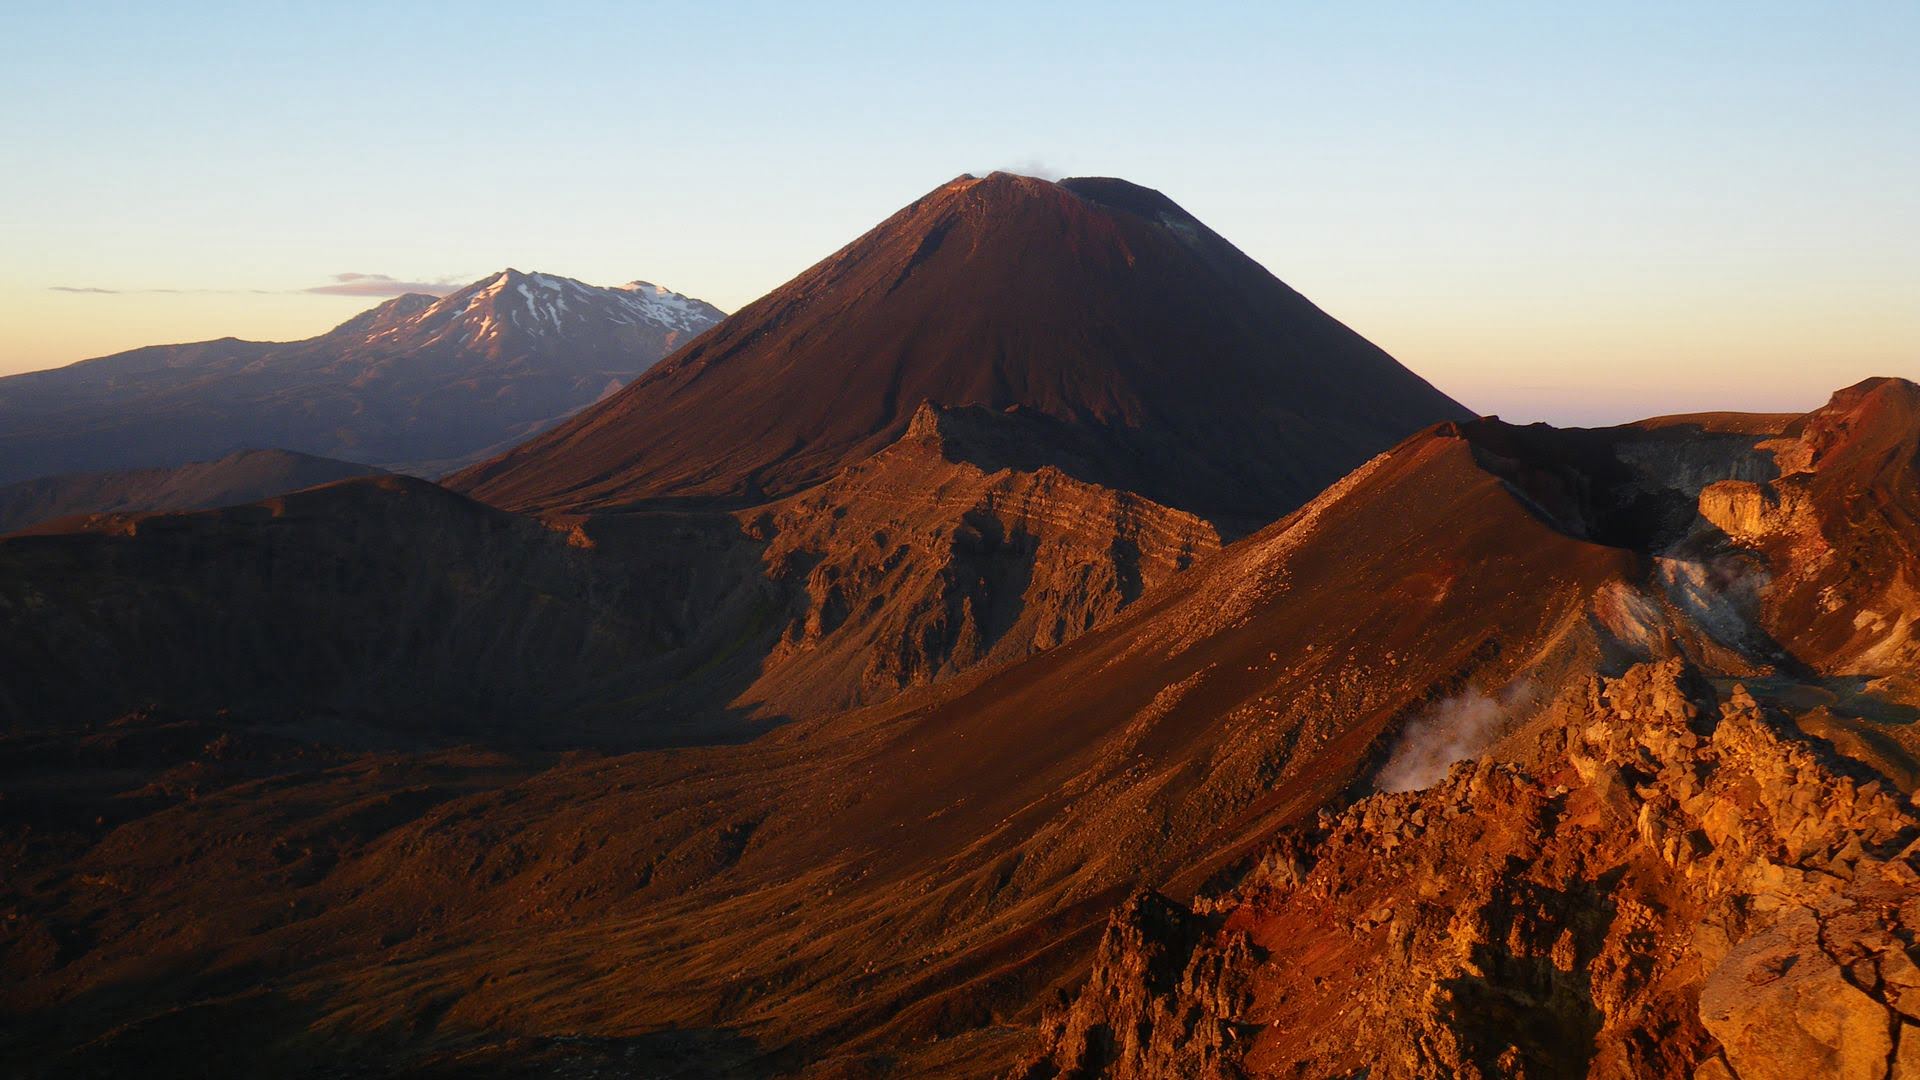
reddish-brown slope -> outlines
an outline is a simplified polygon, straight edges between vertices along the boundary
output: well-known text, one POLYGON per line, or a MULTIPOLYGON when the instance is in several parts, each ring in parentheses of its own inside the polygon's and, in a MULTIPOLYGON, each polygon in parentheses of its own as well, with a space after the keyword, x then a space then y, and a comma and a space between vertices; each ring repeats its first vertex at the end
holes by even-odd
POLYGON ((1205 521, 1134 495, 1077 479, 1058 466, 1021 459, 1034 453, 1075 466, 1070 447, 1052 448, 1057 427, 1041 418, 924 406, 900 441, 822 485, 768 506, 737 513, 747 533, 764 543, 766 574, 791 597, 787 620, 737 703, 764 715, 813 716, 886 699, 906 687, 924 685, 976 666, 1018 660, 1076 637, 1219 546, 1218 534, 1205 521))
POLYGON ((918 404, 1023 406, 1079 426, 1097 445, 1110 482, 1167 505, 1246 528, 1273 520, 1367 457, 1421 427, 1466 411, 1321 311, 1157 192, 1110 179, 1047 181, 998 173, 945 184, 679 352, 616 397, 501 457, 457 475, 451 483, 491 503, 518 509, 605 509, 668 497, 757 502, 811 486, 899 438, 918 404))
MULTIPOLYGON (((148 920, 55 969, 21 972, 20 992, 70 1017, 92 1015, 74 997, 110 970, 125 980, 146 955, 194 956, 195 940, 217 941, 197 976, 168 990, 191 1001, 272 957, 277 996, 298 1003, 299 1030, 270 1026, 261 1060, 327 1047, 397 1061, 522 1034, 637 1035, 667 1027, 744 1032, 761 1050, 848 1059, 897 1054, 931 1034, 964 1035, 948 1059, 923 1048, 925 1068, 977 1074, 1018 1049, 1001 1025, 1028 1016, 1043 988, 1075 972, 1105 911, 1140 881, 1188 890, 1265 833, 1332 798, 1369 762, 1376 738, 1407 711, 1470 683, 1486 687, 1591 663, 1603 643, 1592 627, 1596 592, 1638 573, 1634 556, 1557 533, 1479 466, 1457 430, 1413 440, 1313 505, 1152 594, 1113 625, 988 678, 972 675, 842 719, 790 726, 748 746, 573 764, 516 787, 449 802, 263 891, 243 861, 184 878, 146 867, 179 844, 192 851, 260 810, 237 797, 184 805, 111 835, 70 870, 120 881, 148 920), (284 920, 222 915, 236 903, 292 912, 284 920)), ((89 1046, 80 1060, 115 1060, 161 1034, 136 1024, 89 1046)), ((300 783, 266 799, 302 799, 300 783)))
POLYGON ((587 737, 629 745, 739 735, 746 721, 811 716, 876 701, 976 666, 1017 660, 1075 637, 1219 545, 1217 532, 1201 519, 1066 474, 1086 461, 1043 418, 926 406, 921 424, 890 448, 812 490, 753 510, 619 515, 545 524, 492 509, 418 480, 334 485, 254 505, 196 514, 104 515, 56 520, 0 543, 0 652, 18 659, 20 673, 0 686, 0 726, 79 727, 151 705, 188 710, 230 709, 292 721, 351 718, 366 725, 537 739, 587 737))
MULTIPOLYGON (((1544 704, 1597 669, 1680 653, 1717 674, 1761 674, 1755 693, 1826 692, 1821 729, 1882 737, 1903 726, 1849 713, 1882 691, 1804 681, 1769 648, 1820 657, 1813 675, 1846 676, 1875 643, 1904 641, 1893 622, 1827 654, 1773 622, 1772 644, 1735 633, 1755 609, 1716 606, 1726 583, 1687 574, 1723 555, 1756 561, 1780 582, 1800 564, 1832 568, 1803 531, 1743 533, 1712 492, 1801 474, 1792 447, 1811 449, 1849 487, 1907 501, 1899 384, 1840 402, 1772 450, 1768 423, 1712 424, 1704 445, 1681 423, 1568 434, 1482 422, 1437 427, 1378 459, 1299 512, 1151 591, 1110 625, 997 673, 974 672, 857 713, 787 726, 744 746, 565 761, 527 781, 474 788, 470 771, 428 776, 402 764, 301 770, 251 786, 166 802, 181 780, 111 803, 70 856, 37 858, 30 836, 7 884, 4 1005, 24 1019, 15 1048, 54 1069, 139 1064, 183 1045, 181 1032, 222 1033, 231 1071, 314 1071, 338 1062, 483 1068, 526 1058, 658 1072, 696 1062, 748 1076, 810 1063, 819 1074, 985 1075, 1018 1056, 1049 989, 1078 987, 1106 913, 1142 884, 1184 900, 1210 881, 1266 886, 1255 860, 1275 835, 1365 791, 1377 765, 1476 693, 1497 704, 1542 770, 1514 782, 1507 768, 1461 773, 1432 795, 1375 797, 1340 822, 1319 884, 1245 917, 1272 957, 1258 1013, 1244 1013, 1209 976, 1235 957, 1149 988, 1173 1018, 1229 1025, 1139 1031, 1164 1047, 1276 1020, 1248 1066, 1356 1065, 1355 1041, 1383 1030, 1382 1049, 1499 1075, 1510 1058, 1554 1073, 1600 1033, 1622 1041, 1604 1061, 1696 1059, 1725 1014, 1689 1019, 1689 980, 1756 924, 1737 875, 1821 891, 1911 833, 1827 829, 1831 813, 1891 821, 1881 793, 1841 781, 1846 763, 1817 762, 1742 718, 1701 755, 1702 731, 1609 685, 1592 715, 1554 716, 1544 704), (1703 875, 1687 868, 1697 830, 1712 844, 1703 875), (1702 911, 1730 938, 1689 938, 1702 911), (1551 827, 1568 814, 1593 843, 1551 827), (1364 993, 1366 1017, 1341 1016, 1364 993)), ((1828 547, 1904 526, 1897 505, 1849 517, 1844 501, 1812 504, 1828 547)), ((1126 1019, 1126 966, 1106 965, 1083 1016, 1126 1019)), ((1221 929, 1130 905, 1120 929, 1170 921, 1187 942, 1221 929)), ((1832 930, 1893 963, 1881 940, 1842 922, 1832 930)), ((1766 981, 1759 964, 1734 967, 1734 987, 1766 981)))
POLYGON ((0 685, 0 729, 78 729, 152 703, 201 713, 221 709, 287 721, 538 737, 566 728, 576 738, 594 716, 618 721, 600 730, 616 740, 669 738, 674 718, 655 713, 639 732, 625 703, 677 674, 677 646, 701 651, 698 628, 682 620, 688 606, 723 626, 740 581, 757 579, 751 553, 729 561, 730 527, 717 549, 698 523, 649 522, 644 559, 600 558, 565 534, 408 477, 337 482, 254 504, 193 513, 100 515, 54 523, 0 540, 0 650, 9 672, 0 685), (687 552, 701 552, 699 565, 686 566, 687 552))

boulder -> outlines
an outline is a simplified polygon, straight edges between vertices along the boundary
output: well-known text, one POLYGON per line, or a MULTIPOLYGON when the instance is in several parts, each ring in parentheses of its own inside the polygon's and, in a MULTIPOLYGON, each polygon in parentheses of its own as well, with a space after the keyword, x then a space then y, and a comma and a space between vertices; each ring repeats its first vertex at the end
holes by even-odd
POLYGON ((1721 1044, 1728 1062, 1741 1080, 1800 1080, 1811 1075, 1843 1080, 1878 1080, 1886 1075, 1893 1048, 1889 1010, 1846 980, 1844 971, 1820 948, 1818 919, 1801 908, 1739 944, 1706 980, 1700 994, 1700 1017, 1705 1027, 1721 1044))

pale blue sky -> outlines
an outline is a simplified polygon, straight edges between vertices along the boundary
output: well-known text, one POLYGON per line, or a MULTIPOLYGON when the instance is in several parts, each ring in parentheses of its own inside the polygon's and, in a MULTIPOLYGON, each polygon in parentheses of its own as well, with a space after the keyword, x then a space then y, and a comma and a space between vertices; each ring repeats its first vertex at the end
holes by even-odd
POLYGON ((1056 5, 512 4, 0 5, 0 372, 43 367, 156 340, 314 334, 372 301, 301 292, 350 271, 414 280, 472 278, 510 264, 607 283, 645 277, 735 310, 953 174, 994 169, 1117 175, 1160 188, 1299 289, 1472 407, 1517 418, 1589 423, 1708 406, 1805 409, 1866 374, 1920 375, 1920 4, 1056 5))

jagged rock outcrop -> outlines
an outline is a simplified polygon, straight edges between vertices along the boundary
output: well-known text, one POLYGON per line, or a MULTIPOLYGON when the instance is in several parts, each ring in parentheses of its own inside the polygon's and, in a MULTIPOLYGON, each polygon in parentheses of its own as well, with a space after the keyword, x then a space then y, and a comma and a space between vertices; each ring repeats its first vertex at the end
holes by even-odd
POLYGON ((1773 459, 1779 475, 1770 479, 1736 479, 1708 485, 1698 495, 1699 516, 1713 529, 1682 544, 1691 557, 1726 563, 1729 554, 1763 566, 1768 583, 1756 606, 1754 622, 1798 663, 1822 669, 1883 676, 1910 671, 1920 655, 1914 615, 1920 604, 1920 386, 1900 379, 1871 379, 1835 393, 1827 405, 1791 422, 1780 435, 1757 445, 1773 459))
POLYGON ((1480 763, 1462 764, 1427 791, 1371 795, 1281 839, 1228 886, 1144 923, 1130 911, 1117 917, 1086 989, 1047 1029, 1035 1059, 1090 1075, 1139 1075, 1123 1056, 1089 1057, 1099 1025, 1178 1016, 1218 999, 1210 989, 1182 1001, 1148 959, 1179 954, 1183 970, 1242 969, 1230 959, 1260 955, 1236 984, 1252 987, 1224 1016, 1258 1034, 1222 1043, 1199 1074, 1184 1063, 1164 1075, 1572 1076, 1905 1077, 1920 1054, 1920 970, 1914 952, 1920 913, 1920 815, 1906 795, 1797 731, 1791 719, 1736 687, 1721 698, 1677 659, 1577 685, 1480 763), (1132 941, 1158 927, 1165 940, 1132 941))
POLYGON ((1049 1016, 1043 1023, 1047 1045, 1045 1053, 1023 1063, 1013 1074, 1026 1080, 1072 1079, 1096 1076, 1124 1078, 1194 1077, 1209 1080, 1237 1080, 1245 1074, 1239 1063, 1239 1043, 1250 1031, 1237 1020, 1250 1002, 1249 974, 1254 960, 1244 934, 1227 935, 1206 951, 1195 948, 1208 934, 1207 920, 1150 889, 1135 895, 1113 915, 1102 937, 1087 984, 1071 1006, 1049 1016))
POLYGON ((977 666, 1007 663, 1062 644, 1109 618, 1141 595, 1220 547, 1219 533, 1203 519, 1070 474, 1080 463, 1070 446, 1057 446, 1060 425, 1032 416, 922 405, 901 441, 816 488, 762 510, 739 513, 746 534, 763 544, 768 577, 792 596, 779 636, 741 702, 768 713, 810 715, 873 702, 977 666))

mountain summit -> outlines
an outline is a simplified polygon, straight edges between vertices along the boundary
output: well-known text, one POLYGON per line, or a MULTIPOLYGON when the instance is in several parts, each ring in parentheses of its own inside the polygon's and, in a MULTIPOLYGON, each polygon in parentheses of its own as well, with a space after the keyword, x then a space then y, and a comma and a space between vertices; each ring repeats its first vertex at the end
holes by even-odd
POLYGON ((422 307, 414 297, 401 297, 390 304, 414 300, 419 313, 384 334, 416 348, 451 339, 488 356, 518 351, 560 356, 587 350, 614 351, 639 332, 668 341, 682 341, 720 320, 724 314, 711 305, 640 280, 614 287, 595 287, 573 279, 509 268, 422 307))
POLYGON ((1066 422, 1104 471, 1095 479, 1237 528, 1252 528, 1298 505, 1349 469, 1421 427, 1469 412, 1305 299, 1159 192, 1113 178, 1046 180, 996 172, 947 182, 674 355, 620 394, 511 452, 454 477, 451 483, 495 504, 518 509, 612 509, 661 498, 747 505, 809 487, 900 438, 921 403, 1025 410, 1066 422))
POLYGON ((275 447, 429 474, 458 467, 533 433, 620 386, 723 316, 710 305, 644 282, 604 288, 557 276, 507 269, 442 298, 410 293, 384 302, 317 337, 290 343, 251 342, 228 338, 204 343, 148 347, 46 371, 0 378, 0 482, 71 472, 164 467, 221 456, 239 447, 275 447))

